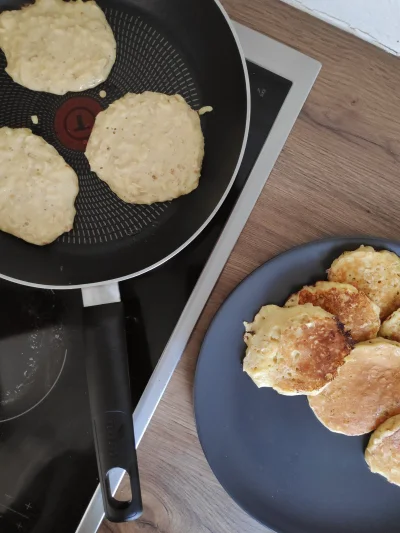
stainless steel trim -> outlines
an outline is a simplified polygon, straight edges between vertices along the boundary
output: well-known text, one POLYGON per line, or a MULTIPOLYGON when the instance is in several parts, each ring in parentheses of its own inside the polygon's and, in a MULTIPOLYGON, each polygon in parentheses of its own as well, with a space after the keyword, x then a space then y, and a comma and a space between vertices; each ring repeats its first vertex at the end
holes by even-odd
MULTIPOLYGON (((293 82, 293 84, 236 205, 195 287, 136 408, 133 416, 137 443, 138 445, 157 406, 188 341, 190 335, 213 288, 263 188, 321 68, 320 63, 284 45, 235 22, 235 27, 245 54, 246 58, 293 82)), ((78 528, 76 533, 94 533, 98 528, 104 515, 99 487, 95 493, 78 528)), ((111 481, 114 491, 123 477, 119 476, 111 481)))
POLYGON ((118 283, 110 283, 110 284, 98 286, 84 287, 82 289, 82 295, 83 303, 84 307, 87 307, 112 303, 117 303, 121 301, 120 292, 118 283))

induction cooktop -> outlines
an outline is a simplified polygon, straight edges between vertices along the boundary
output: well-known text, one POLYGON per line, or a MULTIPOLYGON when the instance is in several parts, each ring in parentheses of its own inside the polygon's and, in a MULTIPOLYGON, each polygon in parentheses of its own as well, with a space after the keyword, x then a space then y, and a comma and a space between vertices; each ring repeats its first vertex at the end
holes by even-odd
MULTIPOLYGON (((99 489, 86 381, 82 327, 82 296, 79 290, 57 291, 23 287, 0 280, 0 533, 95 533, 103 517, 102 501, 99 489)), ((317 61, 236 23, 236 29, 246 57, 251 91, 251 114, 249 138, 243 161, 233 187, 213 221, 189 246, 169 262, 145 275, 120 283, 121 296, 125 306, 125 313, 136 440, 139 442, 179 360, 195 323, 258 197, 317 76, 320 66, 317 61)), ((122 476, 115 473, 111 484, 115 490, 122 476)))

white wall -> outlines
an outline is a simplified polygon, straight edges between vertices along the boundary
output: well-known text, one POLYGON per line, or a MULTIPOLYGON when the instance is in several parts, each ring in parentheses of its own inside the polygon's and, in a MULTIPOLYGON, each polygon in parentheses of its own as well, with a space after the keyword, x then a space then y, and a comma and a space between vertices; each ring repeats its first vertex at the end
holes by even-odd
POLYGON ((282 0, 287 3, 307 12, 376 45, 395 55, 400 55, 400 0, 282 0))

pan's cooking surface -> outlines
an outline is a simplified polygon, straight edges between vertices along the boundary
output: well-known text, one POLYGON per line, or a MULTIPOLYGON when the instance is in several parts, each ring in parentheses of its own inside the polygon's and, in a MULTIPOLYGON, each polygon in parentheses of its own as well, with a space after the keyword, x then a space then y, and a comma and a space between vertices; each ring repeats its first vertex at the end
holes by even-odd
POLYGON ((0 53, 0 84, 2 97, 0 103, 0 126, 27 127, 53 145, 78 174, 80 183, 80 192, 76 203, 77 213, 72 231, 59 237, 58 241, 67 246, 100 243, 130 238, 150 225, 157 225, 176 208, 173 202, 158 203, 150 206, 132 205, 122 202, 90 169, 83 151, 97 112, 128 92, 140 93, 147 90, 171 94, 180 93, 194 109, 198 109, 200 104, 199 90, 185 58, 168 39, 145 18, 107 7, 105 13, 117 41, 117 59, 109 78, 99 86, 81 93, 71 93, 61 96, 31 91, 14 83, 4 70, 6 63, 5 55, 0 53), (38 126, 32 123, 31 116, 37 116, 39 120, 38 126))
MULTIPOLYGON (((98 0, 115 34, 117 45, 117 59, 108 79, 96 89, 59 96, 30 91, 12 82, 4 71, 5 59, 0 51, 0 126, 28 127, 51 143, 78 173, 80 184, 74 229, 50 245, 41 247, 31 245, 0 231, 0 276, 44 287, 75 287, 124 279, 147 272, 173 256, 191 242, 213 217, 231 185, 246 142, 249 116, 248 84, 243 60, 231 29, 219 6, 212 0, 98 0), (103 182, 90 172, 83 150, 96 113, 129 91, 140 92, 147 90, 181 94, 194 109, 210 104, 215 110, 201 118, 205 142, 205 154, 199 187, 194 191, 171 202, 144 206, 126 204, 117 198, 103 182), (31 116, 38 116, 38 125, 33 124, 31 116)), ((0 0, 0 10, 22 7, 27 0, 0 0)))

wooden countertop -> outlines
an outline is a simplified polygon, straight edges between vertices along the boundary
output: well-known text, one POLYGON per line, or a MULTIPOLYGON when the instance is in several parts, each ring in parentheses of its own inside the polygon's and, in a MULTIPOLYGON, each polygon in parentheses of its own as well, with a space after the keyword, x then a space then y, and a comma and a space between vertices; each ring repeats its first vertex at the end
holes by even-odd
POLYGON ((317 81, 253 212, 213 292, 181 361, 143 439, 138 451, 145 512, 137 523, 117 525, 103 522, 100 533, 265 533, 266 529, 244 513, 226 494, 214 477, 204 457, 197 438, 193 415, 192 389, 195 366, 201 340, 213 315, 227 295, 247 274, 274 255, 295 245, 326 236, 367 234, 395 238, 400 236, 400 60, 371 45, 275 0, 224 0, 224 5, 233 19, 289 45, 319 60, 323 66, 317 81))

